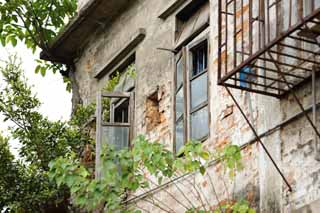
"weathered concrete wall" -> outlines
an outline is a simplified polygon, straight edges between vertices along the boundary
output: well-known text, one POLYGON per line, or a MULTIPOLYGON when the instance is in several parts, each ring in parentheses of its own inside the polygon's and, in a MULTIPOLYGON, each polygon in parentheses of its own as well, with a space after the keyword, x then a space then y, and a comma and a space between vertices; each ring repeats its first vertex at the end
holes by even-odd
MULTIPOLYGON (((318 160, 316 159, 318 155, 315 148, 314 132, 306 118, 302 117, 284 128, 281 132, 281 143, 282 163, 286 175, 289 179, 293 187, 293 193, 287 195, 284 199, 284 212, 290 212, 293 210, 298 210, 302 212, 301 208, 309 209, 311 210, 306 212, 317 212, 320 210, 318 209, 311 211, 313 205, 319 205, 320 193, 319 189, 320 181, 319 177, 320 173, 320 165, 318 160)), ((301 111, 295 103, 292 95, 282 101, 281 105, 284 116, 285 119, 301 111)), ((306 108, 312 105, 311 92, 311 84, 309 83, 299 88, 296 93, 303 104, 306 108)), ((317 127, 320 128, 319 122, 320 115, 318 110, 317 121, 317 127)), ((320 100, 319 87, 319 78, 317 82, 318 88, 318 95, 317 99, 320 100)), ((312 113, 307 114, 312 118, 312 113)))
MULTIPOLYGON (((287 189, 282 180, 259 144, 246 144, 255 137, 223 87, 217 85, 217 48, 218 31, 217 20, 218 14, 217 7, 218 1, 210 0, 211 16, 209 32, 210 44, 209 76, 210 106, 210 136, 204 144, 208 149, 213 150, 228 143, 243 145, 243 150, 245 169, 235 177, 233 182, 228 181, 227 176, 223 177, 221 165, 215 164, 210 167, 206 176, 195 175, 195 180, 204 193, 202 196, 207 198, 210 206, 217 206, 217 201, 208 177, 211 176, 220 201, 224 200, 231 196, 248 198, 256 208, 262 212, 289 212, 302 207, 320 198, 318 189, 319 183, 320 166, 314 157, 315 153, 311 130, 304 118, 298 120, 262 139, 276 161, 294 186, 294 193, 287 196, 287 189), (227 185, 228 192, 224 189, 227 185)), ((136 49, 136 60, 137 76, 136 83, 135 118, 134 125, 136 134, 144 134, 152 140, 156 140, 167 145, 169 149, 173 148, 174 123, 173 118, 173 104, 174 54, 157 49, 158 47, 167 48, 174 48, 174 35, 175 17, 171 16, 164 21, 157 18, 161 11, 166 8, 171 1, 167 0, 137 0, 110 25, 100 29, 92 35, 91 39, 76 63, 76 77, 80 87, 80 94, 85 104, 95 102, 96 92, 102 89, 108 79, 108 75, 99 80, 94 78, 94 74, 105 66, 107 61, 122 47, 139 28, 146 28, 146 36, 136 49), (158 104, 156 108, 147 100, 149 96, 154 96, 158 104), (157 121, 150 126, 150 117, 153 113, 157 113, 157 121)), ((299 111, 290 96, 281 100, 233 89, 233 93, 253 122, 259 133, 263 132, 275 126, 288 117, 299 111)), ((155 197, 165 203, 176 212, 184 212, 184 208, 164 190, 155 193, 155 197)), ((196 191, 189 187, 190 183, 185 178, 177 182, 189 198, 196 202, 196 191)), ((310 83, 298 90, 299 95, 305 106, 310 104, 310 83)), ((176 184, 170 184, 166 188, 174 197, 187 203, 177 188, 176 184)), ((151 205, 146 200, 140 200, 138 204, 152 212, 164 212, 160 209, 151 205)), ((84 0, 79 5, 83 5, 84 0)))

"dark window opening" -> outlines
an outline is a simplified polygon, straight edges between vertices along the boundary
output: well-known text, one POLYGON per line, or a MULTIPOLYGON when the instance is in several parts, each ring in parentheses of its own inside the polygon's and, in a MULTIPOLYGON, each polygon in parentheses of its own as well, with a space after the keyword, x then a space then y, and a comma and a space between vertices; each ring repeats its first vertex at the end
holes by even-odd
POLYGON ((207 69, 208 52, 208 48, 207 41, 200 46, 192 50, 192 64, 193 62, 192 71, 192 77, 193 77, 203 72, 207 69))
POLYGON ((129 100, 125 100, 118 106, 115 107, 114 112, 114 122, 119 123, 128 123, 129 121, 129 100))

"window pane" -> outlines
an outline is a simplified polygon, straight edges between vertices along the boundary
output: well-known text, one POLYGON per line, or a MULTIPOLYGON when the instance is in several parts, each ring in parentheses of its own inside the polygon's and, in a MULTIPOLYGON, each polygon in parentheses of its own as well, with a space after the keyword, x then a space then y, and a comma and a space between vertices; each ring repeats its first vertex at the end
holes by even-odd
POLYGON ((178 89, 183 83, 183 64, 181 59, 179 59, 178 63, 177 61, 176 80, 176 88, 178 89))
POLYGON ((176 148, 176 153, 178 152, 180 148, 184 145, 184 129, 183 124, 184 120, 182 118, 180 121, 176 123, 176 136, 175 134, 176 141, 176 145, 175 150, 176 148))
POLYGON ((184 108, 184 95, 183 88, 182 86, 176 95, 176 120, 178 120, 181 116, 182 114, 183 116, 184 108))
POLYGON ((129 127, 123 127, 107 126, 109 127, 104 126, 103 128, 102 126, 102 144, 108 144, 114 146, 114 147, 116 150, 120 150, 124 148, 128 148, 129 146, 129 127))
POLYGON ((129 109, 129 100, 126 100, 114 109, 114 122, 123 123, 128 123, 129 109))
POLYGON ((204 108, 191 114, 191 138, 194 140, 198 140, 208 135, 209 130, 208 114, 208 109, 209 108, 205 107, 204 108))
POLYGON ((208 55, 207 50, 207 43, 204 43, 203 45, 199 47, 192 51, 192 55, 193 59, 192 60, 193 63, 192 76, 194 76, 204 71, 207 67, 207 59, 208 55))
POLYGON ((204 74, 191 81, 191 109, 193 109, 206 101, 207 101, 208 97, 207 84, 207 73, 204 73, 204 74))

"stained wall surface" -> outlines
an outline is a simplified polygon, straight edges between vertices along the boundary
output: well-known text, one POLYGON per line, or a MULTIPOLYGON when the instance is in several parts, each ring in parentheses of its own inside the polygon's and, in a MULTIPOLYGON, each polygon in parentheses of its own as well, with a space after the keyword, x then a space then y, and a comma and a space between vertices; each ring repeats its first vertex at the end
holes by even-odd
MULTIPOLYGON (((300 212, 300 209, 314 209, 320 197, 320 164, 316 159, 315 143, 312 129, 304 117, 299 118, 263 138, 264 143, 293 187, 293 192, 289 194, 286 186, 259 144, 252 141, 255 137, 224 88, 217 85, 217 51, 218 27, 217 23, 218 13, 217 7, 218 1, 210 0, 210 25, 206 30, 209 36, 209 95, 210 117, 210 132, 209 137, 204 143, 207 149, 213 150, 228 143, 233 143, 243 146, 244 170, 238 173, 233 181, 229 181, 228 175, 223 173, 220 164, 213 164, 208 170, 208 174, 204 177, 198 174, 179 179, 176 184, 171 183, 163 190, 154 191, 154 196, 166 204, 176 212, 184 212, 185 208, 169 195, 170 194, 189 205, 180 192, 180 189, 196 203, 200 204, 197 200, 196 190, 189 186, 191 181, 195 180, 203 192, 203 199, 207 198, 208 202, 207 206, 216 207, 218 202, 214 192, 215 189, 221 202, 231 196, 238 197, 246 197, 259 212, 300 212), (216 187, 210 184, 210 178, 216 187)), ((137 72, 135 87, 134 127, 135 135, 144 134, 151 140, 166 144, 169 149, 173 149, 174 121, 174 53, 158 49, 160 48, 173 49, 175 44, 174 40, 176 19, 174 14, 163 20, 158 17, 161 12, 174 2, 169 0, 138 0, 133 2, 127 10, 117 16, 111 25, 103 27, 92 33, 89 43, 85 47, 82 53, 76 61, 76 78, 79 85, 79 91, 84 104, 95 102, 97 92, 103 88, 109 78, 107 74, 99 79, 95 78, 95 73, 104 68, 106 64, 135 34, 139 28, 145 29, 146 35, 144 39, 135 49, 135 61, 137 72), (148 102, 148 97, 156 94, 158 103, 157 109, 153 107, 152 103, 148 102), (150 127, 148 120, 156 112, 157 122, 150 127)), ((300 112, 291 95, 278 99, 237 90, 232 90, 236 98, 248 115, 259 133, 263 133, 300 112)), ((311 81, 295 90, 304 106, 311 106, 311 81)), ((139 199, 138 204, 151 212, 164 212, 161 209, 149 204, 145 199, 139 199)), ((83 7, 86 0, 79 0, 79 8, 83 7)))

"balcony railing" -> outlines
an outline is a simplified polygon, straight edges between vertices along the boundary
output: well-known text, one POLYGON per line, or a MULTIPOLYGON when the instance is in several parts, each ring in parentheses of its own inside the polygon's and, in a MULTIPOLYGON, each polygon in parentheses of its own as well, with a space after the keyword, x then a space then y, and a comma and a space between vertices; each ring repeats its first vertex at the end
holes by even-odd
POLYGON ((281 97, 295 87, 303 82, 307 81, 311 78, 312 72, 316 72, 320 66, 319 53, 320 55, 320 0, 219 0, 219 31, 218 76, 219 84, 226 86, 263 94, 276 97, 281 97))

